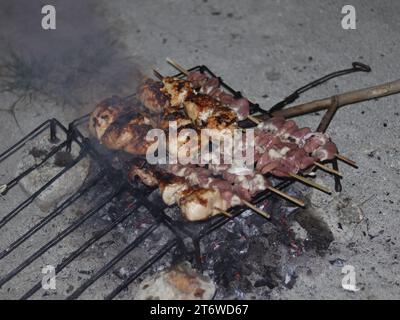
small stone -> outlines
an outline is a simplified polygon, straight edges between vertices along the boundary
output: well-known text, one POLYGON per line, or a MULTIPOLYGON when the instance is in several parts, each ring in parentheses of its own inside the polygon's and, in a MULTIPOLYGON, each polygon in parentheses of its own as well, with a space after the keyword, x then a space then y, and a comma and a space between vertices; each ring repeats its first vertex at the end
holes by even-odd
MULTIPOLYGON (((39 194, 35 200, 36 203, 41 210, 45 212, 56 206, 59 202, 79 189, 84 182, 88 174, 90 165, 90 160, 85 157, 59 177, 39 194)), ((72 163, 79 153, 79 148, 75 142, 71 146, 71 153, 61 150, 51 157, 38 167, 19 181, 20 186, 29 196, 33 194, 48 182, 61 171, 72 163)), ((40 164, 45 159, 47 155, 56 145, 51 143, 46 135, 42 139, 38 139, 29 143, 22 154, 18 165, 16 174, 17 176, 27 170, 34 165, 40 164)))
POLYGON ((150 299, 148 297, 156 297, 163 300, 211 300, 215 294, 216 286, 209 277, 199 273, 191 268, 190 264, 186 263, 182 263, 173 267, 166 271, 159 272, 145 279, 140 285, 139 289, 135 295, 135 299, 140 300, 150 299))
POLYGON ((339 267, 343 267, 345 264, 346 260, 339 258, 331 260, 330 259, 329 263, 334 266, 339 267))

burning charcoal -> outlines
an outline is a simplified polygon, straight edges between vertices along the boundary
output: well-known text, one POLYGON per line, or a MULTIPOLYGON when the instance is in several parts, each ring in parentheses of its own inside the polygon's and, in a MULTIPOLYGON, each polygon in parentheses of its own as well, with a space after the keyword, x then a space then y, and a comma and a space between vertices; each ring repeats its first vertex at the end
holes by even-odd
POLYGON ((36 147, 33 147, 29 152, 29 154, 33 156, 34 158, 38 158, 42 160, 43 159, 47 156, 49 150, 45 151, 47 150, 40 149, 36 147))
POLYGON ((110 241, 106 241, 98 243, 98 247, 102 248, 103 249, 104 249, 108 247, 115 243, 113 240, 108 240, 110 241))
POLYGON ((252 224, 245 224, 243 229, 243 233, 245 234, 247 238, 254 236, 258 236, 260 233, 259 229, 256 225, 252 224))
POLYGON ((334 239, 330 228, 325 221, 321 220, 317 213, 316 214, 311 206, 305 210, 302 210, 297 213, 295 217, 296 220, 300 225, 303 228, 307 231, 308 237, 304 242, 305 249, 316 249, 319 254, 323 254, 328 248, 331 243, 334 239))
POLYGON ((111 164, 113 168, 117 170, 121 170, 123 168, 123 164, 120 158, 121 157, 113 157, 111 160, 111 164))
POLYGON ((278 285, 276 281, 275 281, 269 276, 262 279, 258 280, 254 283, 254 287, 256 288, 266 286, 270 289, 272 289, 276 287, 278 285))
POLYGON ((236 225, 235 221, 232 220, 230 221, 223 226, 223 228, 229 232, 234 232, 234 229, 236 225))
POLYGON ((297 276, 294 270, 288 270, 285 275, 284 282, 284 284, 287 288, 292 289, 296 281, 297 277, 297 276))
POLYGON ((124 233, 125 229, 123 225, 122 224, 118 224, 117 226, 117 230, 121 233, 124 233))
POLYGON ((92 270, 78 270, 78 273, 85 275, 90 275, 94 273, 94 271, 92 270))
POLYGON ((109 221, 108 222, 112 221, 112 219, 109 214, 105 214, 100 217, 105 221, 109 221))
POLYGON ((70 284, 66 290, 66 293, 69 294, 74 290, 74 286, 71 285, 70 284))
POLYGON ((65 167, 71 164, 72 163, 74 158, 70 152, 60 151, 56 153, 54 159, 54 164, 59 167, 65 167))

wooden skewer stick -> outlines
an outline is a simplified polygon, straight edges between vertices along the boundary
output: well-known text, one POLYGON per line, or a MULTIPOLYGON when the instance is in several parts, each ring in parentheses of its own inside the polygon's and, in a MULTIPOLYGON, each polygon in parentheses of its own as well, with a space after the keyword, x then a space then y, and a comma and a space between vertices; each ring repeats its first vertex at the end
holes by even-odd
POLYGON ((299 175, 293 173, 289 173, 289 176, 300 181, 317 189, 326 193, 331 194, 331 191, 326 187, 322 185, 316 183, 299 175))
POLYGON ((251 209, 262 216, 268 219, 269 217, 270 219, 270 215, 267 213, 258 208, 249 202, 245 200, 242 199, 243 204, 251 209))
POLYGON ((247 118, 253 122, 257 124, 259 124, 263 121, 261 120, 260 120, 254 116, 252 115, 248 115, 247 118))
POLYGON ((305 207, 305 203, 302 201, 283 192, 278 189, 277 189, 273 187, 268 187, 268 191, 269 190, 274 193, 275 193, 280 196, 298 205, 298 206, 305 207))
POLYGON ((166 58, 166 61, 182 73, 186 75, 187 77, 189 74, 188 70, 187 70, 180 65, 172 59, 168 58, 166 58))
MULTIPOLYGON (((166 61, 178 70, 187 76, 188 76, 189 72, 175 61, 173 59, 167 58, 166 57, 166 61)), ((247 118, 252 121, 256 123, 257 124, 263 122, 253 116, 252 115, 248 115, 247 118)))
POLYGON ((222 214, 228 217, 228 218, 232 218, 232 214, 231 214, 228 212, 217 207, 214 208, 217 210, 222 214))
POLYGON ((343 175, 338 171, 322 164, 318 162, 316 162, 312 163, 316 166, 329 173, 331 173, 340 177, 343 177, 343 175))
POLYGON ((162 80, 164 78, 157 70, 153 69, 153 72, 156 77, 160 80, 162 80))
POLYGON ((352 160, 344 156, 339 154, 335 154, 335 157, 340 160, 356 168, 358 168, 358 166, 355 161, 352 160))

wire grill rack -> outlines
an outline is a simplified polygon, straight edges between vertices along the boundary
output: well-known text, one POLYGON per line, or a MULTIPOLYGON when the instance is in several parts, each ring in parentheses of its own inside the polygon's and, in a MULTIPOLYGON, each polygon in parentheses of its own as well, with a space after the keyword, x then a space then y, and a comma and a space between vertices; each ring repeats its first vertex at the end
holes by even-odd
MULTIPOLYGON (((218 216, 204 222, 195 223, 171 218, 166 212, 163 202, 150 197, 155 191, 141 184, 133 184, 125 180, 123 173, 114 169, 107 160, 98 151, 91 140, 84 135, 79 127, 86 123, 88 116, 86 115, 74 121, 66 128, 56 119, 47 120, 0 155, 0 168, 7 161, 18 162, 18 154, 34 140, 46 135, 53 146, 41 160, 15 177, 11 177, 1 192, 4 201, 12 200, 15 187, 25 177, 32 173, 61 151, 70 152, 73 144, 79 149, 78 155, 35 192, 16 205, 8 212, 0 214, 0 233, 10 232, 15 233, 14 228, 17 218, 26 215, 27 208, 31 208, 34 201, 53 184, 81 161, 88 158, 98 169, 80 188, 61 202, 50 212, 34 223, 28 224, 22 234, 7 244, 1 243, 0 254, 0 271, 2 264, 8 264, 7 257, 18 250, 22 250, 22 245, 31 242, 35 235, 52 225, 57 217, 67 213, 68 209, 85 199, 86 195, 105 180, 110 181, 108 194, 100 200, 94 202, 77 218, 49 239, 39 244, 39 248, 31 253, 22 252, 18 254, 19 260, 11 269, 0 275, 0 293, 11 280, 16 278, 28 267, 84 225, 100 214, 101 210, 127 192, 134 198, 134 203, 129 207, 121 210, 117 218, 111 221, 84 241, 73 251, 59 258, 55 268, 55 274, 59 274, 72 263, 81 259, 85 251, 115 230, 120 224, 136 215, 139 208, 145 208, 147 213, 152 219, 152 223, 109 260, 98 268, 95 272, 70 294, 66 299, 77 299, 98 280, 107 274, 123 259, 133 251, 141 247, 146 240, 162 225, 171 231, 166 243, 158 247, 158 250, 144 261, 110 292, 105 295, 105 299, 113 299, 148 269, 173 249, 178 250, 193 258, 198 268, 201 268, 200 241, 207 235, 217 230, 227 222, 245 211, 246 207, 236 207, 231 210, 232 218, 218 216)), ((28 299, 42 289, 41 275, 39 274, 35 283, 20 295, 20 299, 28 299)), ((272 196, 271 192, 265 191, 251 201, 256 204, 272 196)), ((250 103, 250 113, 266 113, 257 104, 250 103)), ((220 79, 222 86, 237 97, 241 96, 240 92, 233 89, 220 79)), ((206 66, 197 66, 189 70, 199 70, 215 76, 206 66)), ((279 183, 276 187, 283 190, 293 182, 288 180, 279 183)), ((125 99, 134 98, 133 94, 125 99)), ((184 74, 177 74, 178 78, 184 74)))

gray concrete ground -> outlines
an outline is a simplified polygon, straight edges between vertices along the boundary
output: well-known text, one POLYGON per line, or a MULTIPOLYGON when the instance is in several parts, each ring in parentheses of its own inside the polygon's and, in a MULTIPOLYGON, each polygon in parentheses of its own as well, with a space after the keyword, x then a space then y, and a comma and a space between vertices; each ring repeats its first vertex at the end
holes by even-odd
MULTIPOLYGON (((131 68, 130 74, 112 79, 112 92, 122 94, 134 88, 136 67, 147 73, 154 67, 166 74, 174 70, 164 62, 166 57, 174 58, 184 66, 205 64, 235 88, 239 88, 250 98, 268 108, 295 89, 323 74, 348 67, 352 61, 361 61, 373 67, 370 74, 360 73, 342 77, 309 92, 302 97, 302 102, 399 78, 398 56, 400 48, 400 2, 392 0, 378 2, 356 0, 348 1, 261 1, 195 0, 136 1, 120 0, 116 1, 86 1, 82 11, 67 10, 59 1, 57 29, 50 37, 51 31, 40 31, 38 41, 47 44, 47 55, 53 50, 59 52, 60 48, 51 48, 60 31, 64 37, 71 30, 71 41, 63 38, 64 45, 71 50, 74 37, 86 32, 85 42, 75 42, 95 51, 88 61, 109 49, 105 44, 99 44, 99 33, 92 36, 81 19, 83 14, 97 17, 92 30, 107 30, 106 36, 114 41, 115 54, 104 55, 107 59, 91 66, 96 70, 89 70, 90 81, 71 86, 71 93, 79 97, 74 102, 66 101, 64 91, 57 90, 57 84, 64 88, 66 83, 71 83, 72 76, 57 78, 55 88, 47 84, 53 81, 49 76, 41 90, 36 90, 33 99, 20 101, 15 105, 15 114, 9 111, 16 98, 15 94, 7 92, 0 95, 0 148, 4 149, 44 120, 53 116, 65 123, 89 110, 95 102, 109 93, 110 74, 131 68), (346 3, 356 7, 357 30, 342 30, 340 22, 342 17, 341 9, 346 3), (96 78, 96 71, 103 71, 107 60, 114 58, 127 63, 117 66, 111 65, 101 77, 96 78), (55 99, 53 93, 61 95, 64 100, 55 99)), ((399 261, 400 146, 399 95, 342 108, 337 114, 328 131, 342 153, 355 160, 359 166, 357 170, 341 164, 343 175, 343 193, 327 196, 312 191, 311 199, 315 214, 329 225, 334 237, 327 253, 322 256, 309 251, 295 261, 298 278, 293 288, 279 287, 272 290, 271 299, 387 299, 400 298, 399 261), (342 264, 355 266, 358 291, 352 292, 342 289, 342 264)), ((24 51, 24 22, 16 19, 23 10, 25 14, 37 14, 8 4, 7 20, 0 22, 2 36, 9 37, 19 53, 24 51), (23 25, 14 26, 16 21, 23 25)), ((322 115, 307 115, 298 120, 302 124, 314 127, 322 115)), ((322 173, 320 181, 332 185, 332 179, 322 173)), ((39 66, 47 56, 38 50, 39 66)), ((75 77, 84 77, 86 73, 77 67, 75 77)), ((2 58, 9 54, 7 47, 2 46, 2 58)), ((69 70, 67 60, 64 65, 62 70, 69 70)))

